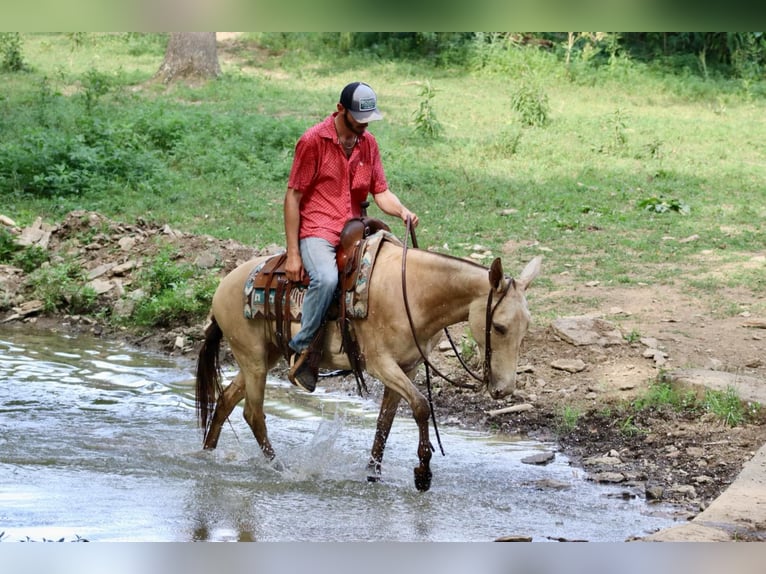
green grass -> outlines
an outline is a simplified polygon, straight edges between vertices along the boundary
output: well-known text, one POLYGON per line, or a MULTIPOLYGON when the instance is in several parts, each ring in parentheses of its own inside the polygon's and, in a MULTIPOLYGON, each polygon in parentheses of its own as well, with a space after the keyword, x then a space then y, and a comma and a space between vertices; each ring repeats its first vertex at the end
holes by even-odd
MULTIPOLYGON (((132 221, 139 216, 191 232, 229 238, 255 246, 283 242, 281 207, 294 144, 301 132, 333 110, 341 87, 354 79, 368 80, 377 91, 385 120, 370 126, 380 143, 390 187, 420 216, 420 246, 466 256, 477 243, 499 255, 509 239, 524 245, 503 260, 511 273, 537 254, 545 255, 545 276, 568 272, 574 280, 629 287, 643 282, 698 290, 718 263, 734 268, 766 249, 764 182, 766 178, 766 82, 743 83, 688 71, 673 74, 657 62, 648 65, 623 59, 599 68, 577 60, 567 70, 560 56, 536 49, 483 47, 459 66, 446 58, 349 57, 308 34, 299 42, 274 35, 250 35, 238 44, 235 62, 221 52, 223 77, 205 84, 164 86, 150 81, 162 61, 165 43, 162 34, 22 34, 24 71, 0 73, 0 192, 3 213, 26 225, 39 215, 54 222, 73 209, 90 209, 119 220, 132 221)), ((717 278, 714 283, 763 293, 763 266, 717 278)))

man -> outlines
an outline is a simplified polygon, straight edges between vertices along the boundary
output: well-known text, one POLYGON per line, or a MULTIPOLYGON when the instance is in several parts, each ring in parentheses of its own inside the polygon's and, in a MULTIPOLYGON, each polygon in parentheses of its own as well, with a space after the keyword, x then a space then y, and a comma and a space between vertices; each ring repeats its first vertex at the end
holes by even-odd
POLYGON ((382 119, 374 90, 364 82, 352 82, 342 90, 336 111, 323 121, 308 129, 298 141, 284 201, 284 214, 287 250, 286 275, 290 281, 300 281, 305 271, 310 281, 303 303, 301 328, 288 344, 293 352, 288 379, 310 393, 315 389, 317 374, 308 364, 309 347, 318 332, 336 291, 338 280, 336 253, 343 227, 347 220, 361 215, 361 204, 372 193, 376 205, 385 213, 405 220, 410 216, 413 226, 417 225, 418 217, 403 205, 388 188, 376 140, 367 130, 369 122, 382 119))

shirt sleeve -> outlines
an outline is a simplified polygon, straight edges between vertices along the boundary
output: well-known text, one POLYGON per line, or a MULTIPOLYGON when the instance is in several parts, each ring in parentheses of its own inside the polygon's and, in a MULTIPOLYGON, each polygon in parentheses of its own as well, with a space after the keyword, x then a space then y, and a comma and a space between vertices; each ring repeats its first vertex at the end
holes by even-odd
POLYGON ((370 191, 373 195, 384 192, 388 189, 388 186, 377 142, 374 138, 372 138, 370 150, 370 159, 372 166, 372 187, 370 191))
POLYGON ((319 151, 317 145, 317 138, 308 137, 304 135, 298 141, 295 148, 294 157, 288 181, 288 187, 298 191, 303 192, 309 188, 315 177, 319 155, 319 151))

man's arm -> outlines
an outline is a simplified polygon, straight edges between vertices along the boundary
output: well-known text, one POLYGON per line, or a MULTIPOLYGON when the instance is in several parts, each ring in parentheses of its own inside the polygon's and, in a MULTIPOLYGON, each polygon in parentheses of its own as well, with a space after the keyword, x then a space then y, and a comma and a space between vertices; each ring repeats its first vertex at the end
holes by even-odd
POLYGON ((384 192, 372 195, 376 204, 384 213, 401 218, 405 223, 408 216, 411 218, 413 228, 417 226, 418 222, 418 216, 403 205, 397 196, 389 190, 384 191, 384 192))
POLYGON ((285 269, 288 280, 295 281, 300 281, 302 277, 303 269, 299 245, 300 209, 301 192, 288 187, 285 195, 284 202, 284 219, 287 254, 286 269, 285 269))

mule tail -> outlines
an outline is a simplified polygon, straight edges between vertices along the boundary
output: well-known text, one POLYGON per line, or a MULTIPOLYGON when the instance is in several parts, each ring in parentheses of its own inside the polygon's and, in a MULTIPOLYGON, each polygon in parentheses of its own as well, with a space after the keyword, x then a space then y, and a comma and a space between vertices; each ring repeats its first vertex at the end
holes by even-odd
POLYGON ((195 403, 199 425, 204 431, 203 439, 206 438, 218 396, 222 393, 220 360, 219 354, 223 333, 214 316, 210 317, 210 322, 205 331, 205 337, 198 356, 196 375, 195 403))

